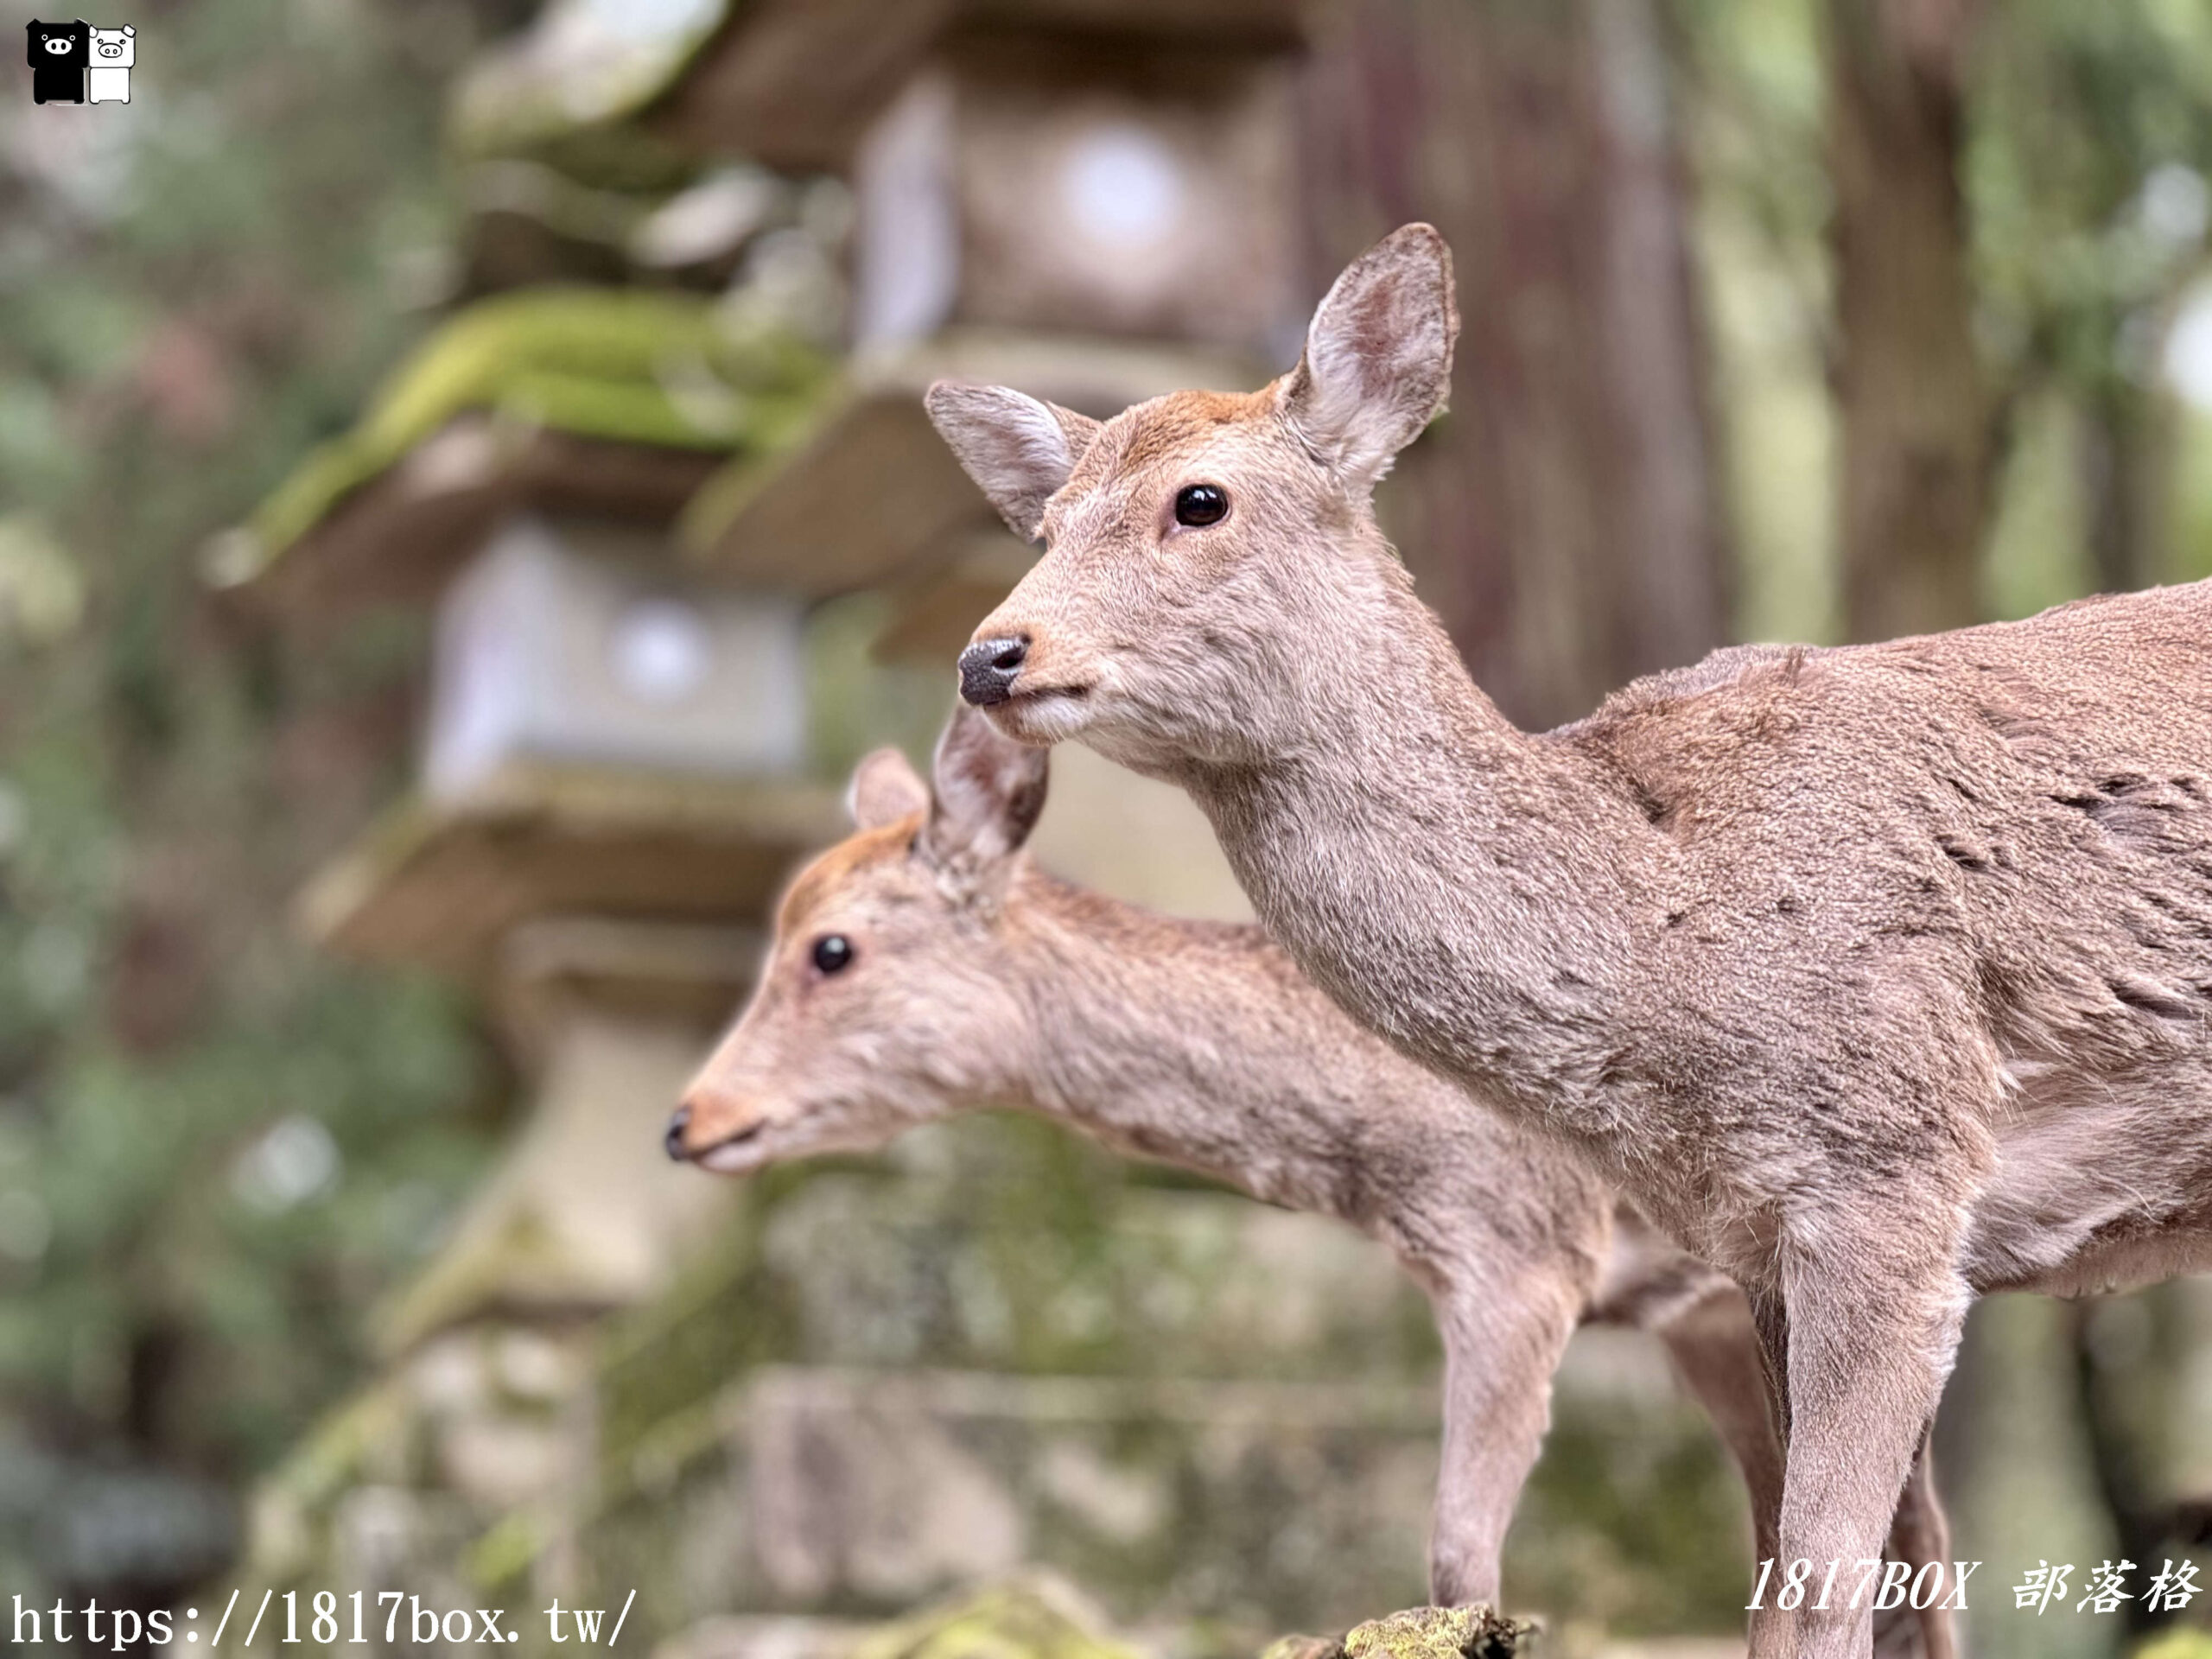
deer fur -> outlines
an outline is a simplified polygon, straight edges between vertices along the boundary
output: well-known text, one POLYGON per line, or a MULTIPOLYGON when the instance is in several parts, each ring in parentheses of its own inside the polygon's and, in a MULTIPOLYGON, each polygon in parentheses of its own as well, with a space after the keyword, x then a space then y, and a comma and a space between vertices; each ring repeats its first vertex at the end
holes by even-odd
MULTIPOLYGON (((1021 741, 1075 741, 1188 790, 1211 819, 1263 924, 1323 989, 1403 1052, 1567 1143, 1681 1248, 1732 1274, 1750 1296, 1787 1429, 1782 1556, 1848 1562, 1877 1554, 1976 1293, 2017 1287, 2085 1294, 2212 1264, 2212 583, 2068 605, 2026 621, 1857 648, 1739 648, 1624 689, 1588 719, 1546 734, 1519 731, 1480 693, 1375 523, 1369 491, 1443 402, 1457 322, 1448 251, 1432 228, 1412 226, 1356 261, 1322 302, 1299 367, 1255 394, 1178 393, 1091 422, 1002 389, 934 387, 930 411, 976 481, 1046 553, 963 654, 963 691, 1021 741), (1201 482, 1227 492, 1227 515, 1202 528, 1177 522, 1178 491, 1201 482)), ((1755 1654, 1846 1659, 1868 1651, 1866 1614, 1834 1607, 1758 1621, 1755 1654)))
MULTIPOLYGON (((1783 1464, 1746 1304, 1732 1281, 1668 1245, 1571 1160, 1351 1023, 1255 926, 1170 919, 1052 878, 1021 850, 1045 802, 1047 752, 1013 743, 971 709, 958 709, 940 742, 931 791, 895 749, 873 753, 857 770, 849 799, 859 831, 798 875, 782 905, 765 970, 747 1008, 688 1090, 670 1148, 711 1170, 739 1174, 808 1153, 876 1147, 907 1128, 982 1104, 1053 1117, 1122 1151, 1203 1172, 1277 1205, 1338 1217, 1386 1244, 1432 1299, 1446 1353, 1444 1451, 1433 1528, 1432 1593, 1440 1605, 1497 1600, 1503 1536, 1547 1425, 1551 1379, 1573 1328, 1586 1319, 1634 1326, 1658 1335, 1744 1471, 1763 1553, 1772 1553, 1783 1464), (834 933, 851 943, 853 961, 833 976, 814 965, 815 942, 834 933)), ((1900 1559, 1941 1561, 1948 1540, 1932 1486, 1922 1482, 1897 1519, 1900 1559)), ((1953 1655, 1947 1614, 1899 1612, 1885 1651, 1953 1655)))

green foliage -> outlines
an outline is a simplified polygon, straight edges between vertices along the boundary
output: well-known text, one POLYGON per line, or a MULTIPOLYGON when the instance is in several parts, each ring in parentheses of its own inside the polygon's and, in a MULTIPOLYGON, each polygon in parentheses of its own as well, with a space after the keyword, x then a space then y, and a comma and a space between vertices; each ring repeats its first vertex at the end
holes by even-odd
POLYGON ((2162 167, 2212 170, 2212 23, 2201 8, 2135 0, 2087 7, 2061 0, 2023 0, 1986 35, 1967 162, 1987 340, 2013 375, 2050 374, 2080 387, 2114 376, 2148 378, 2158 314, 2206 254, 2202 223, 2190 229, 2159 211, 2154 179, 2162 167))
POLYGON ((128 107, 8 112, 0 160, 0 1437, 52 1449, 35 1516, 0 1467, 0 1564, 21 1586, 165 1569, 52 1554, 78 1493, 105 1471, 140 1469, 228 1484, 270 1461, 360 1370, 360 1310, 422 1255, 482 1160, 490 1128, 474 1111, 481 1061, 461 1007, 433 988, 349 973, 294 940, 286 912, 300 879, 356 824, 404 760, 393 634, 380 625, 295 658, 286 641, 246 635, 209 605, 194 570, 202 540, 243 513, 307 446, 346 425, 372 378, 419 326, 405 308, 451 234, 437 179, 438 75, 474 38, 465 6, 268 8, 214 0, 140 22, 148 42, 128 107))
POLYGON ((1832 424, 1827 373, 1833 351, 1824 229, 1830 200, 1821 146, 1821 99, 1817 0, 1677 0, 1686 97, 1685 128, 1701 183, 1696 226, 1713 335, 1714 419, 1724 452, 1738 562, 1734 626, 1740 638, 1825 641, 1840 626, 1833 580, 1832 424))
POLYGON ((1980 63, 1965 177, 1974 215, 1980 330, 2017 447, 2008 493, 2036 503, 2000 520, 1991 554, 1993 608, 2013 615, 2091 588, 2141 585, 2187 574, 2188 498, 2179 497, 2171 405, 2159 360, 2179 300, 2206 262, 2206 181, 2212 176, 2212 21, 2202 9, 2144 0, 2084 8, 2054 0, 2028 0, 1989 32, 1980 63), (2039 536, 2033 521, 2057 508, 2039 536))
MULTIPOLYGON (((1977 334, 1998 407, 1999 487, 1986 557, 1987 610, 2018 615, 2096 588, 2181 578, 2212 569, 2207 423, 2177 421, 2158 361, 2177 303, 2205 269, 2209 246, 2192 206, 2212 175, 2212 10, 2173 0, 2030 1, 1985 11, 1969 68, 1963 186, 1974 241, 1977 334)), ((1820 53, 1825 0, 1675 0, 1693 144, 1700 182, 1700 232, 1714 327, 1714 374, 1740 548, 1739 630, 1750 638, 1824 638, 1834 625, 1833 439, 1829 378, 1836 359, 1827 288, 1828 212, 1820 53)))

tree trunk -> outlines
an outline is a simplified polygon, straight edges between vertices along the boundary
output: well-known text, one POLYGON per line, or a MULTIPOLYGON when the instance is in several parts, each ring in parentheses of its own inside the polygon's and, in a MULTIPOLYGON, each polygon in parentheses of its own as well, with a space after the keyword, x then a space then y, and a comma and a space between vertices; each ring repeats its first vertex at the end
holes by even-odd
POLYGON ((1543 725, 1586 711, 1607 690, 1639 674, 1694 659, 1726 636, 1727 561, 1706 397, 1704 337, 1688 244, 1688 189, 1670 105, 1667 56, 1653 0, 1348 0, 1317 45, 1302 86, 1314 291, 1351 257, 1400 222, 1427 218, 1449 238, 1456 258, 1463 325, 1451 414, 1410 453, 1378 498, 1383 518, 1479 682, 1516 720, 1543 725))
POLYGON ((1840 539, 1847 628, 1853 639, 1877 639, 1966 625, 1980 615, 1979 564, 1991 507, 1994 411, 1974 345, 1967 222, 1958 170, 1964 120, 1961 80, 1976 0, 1827 0, 1827 154, 1834 200, 1833 232, 1838 335, 1834 387, 1840 428, 1840 539))
POLYGON ((2097 588, 2103 592, 2129 591, 2152 585, 2165 578, 2165 525, 2160 510, 2171 460, 2154 398, 2143 389, 2115 378, 2090 391, 2079 409, 2079 452, 2087 531, 2097 588))

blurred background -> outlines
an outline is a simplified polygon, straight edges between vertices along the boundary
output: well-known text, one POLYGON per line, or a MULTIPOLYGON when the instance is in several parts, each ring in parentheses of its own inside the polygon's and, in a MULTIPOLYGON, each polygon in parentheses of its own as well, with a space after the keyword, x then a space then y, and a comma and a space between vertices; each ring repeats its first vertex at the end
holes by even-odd
MULTIPOLYGON (((845 769, 882 741, 923 754, 950 699, 950 654, 1027 564, 920 420, 918 391, 938 374, 1005 380, 1100 414, 1178 385, 1252 385, 1294 360, 1306 312, 1343 262, 1402 220, 1431 219, 1455 247, 1464 327, 1452 408, 1385 486, 1382 513, 1484 686, 1524 724, 1573 718, 1615 684, 1735 639, 1880 639, 2212 571, 2212 12, 2198 0, 168 0, 89 20, 137 29, 130 102, 36 107, 17 68, 0 124, 0 1592, 155 1608, 213 1585, 411 1591, 446 1606, 636 1604, 626 1638, 676 1656, 827 1655, 931 1597, 1047 1567, 1159 1652, 1211 1655, 1421 1600, 1437 1361, 1423 1304, 1374 1245, 1021 1122, 975 1119, 737 1186, 659 1161, 664 1114, 753 971, 766 912, 791 861, 839 836, 845 769)), ((2163 1637, 2148 1614, 2015 1616, 2008 1588, 2039 1560, 2202 1559, 2212 1489, 2212 1289, 2188 1282, 2093 1305, 2005 1297, 1978 1310, 1937 1441, 1984 1655, 2101 1659, 2163 1637)), ((1726 1654, 1749 1579, 1735 1478, 1649 1343, 1596 1330, 1579 1337, 1508 1558, 1509 1601, 1550 1618, 1559 1655, 1726 1654)), ((1040 855, 1064 872, 1184 913, 1245 913, 1188 807, 1075 751, 1059 756, 1040 855)))

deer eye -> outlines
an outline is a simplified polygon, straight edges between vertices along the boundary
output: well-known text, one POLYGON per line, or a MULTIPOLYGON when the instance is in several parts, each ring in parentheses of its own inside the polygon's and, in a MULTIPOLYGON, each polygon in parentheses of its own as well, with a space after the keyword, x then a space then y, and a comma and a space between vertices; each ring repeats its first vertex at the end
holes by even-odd
POLYGON ((1184 486, 1175 499, 1174 512, 1177 523, 1186 527, 1205 527, 1217 523, 1228 514, 1229 502, 1225 492, 1217 486, 1200 484, 1184 486))
POLYGON ((839 934, 829 934, 818 938, 812 947, 811 956, 815 967, 825 976, 838 974, 851 964, 855 953, 848 937, 839 934))

